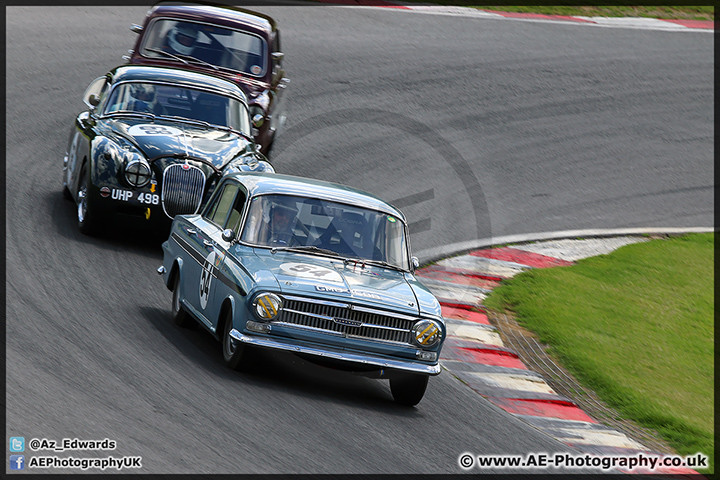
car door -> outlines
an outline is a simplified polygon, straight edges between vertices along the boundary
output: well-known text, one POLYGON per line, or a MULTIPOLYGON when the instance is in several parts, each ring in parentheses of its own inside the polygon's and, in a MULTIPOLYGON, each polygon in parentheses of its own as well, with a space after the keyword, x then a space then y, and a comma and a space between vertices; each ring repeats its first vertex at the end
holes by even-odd
POLYGON ((222 272, 223 268, 231 243, 223 238, 223 230, 230 229, 237 233, 245 204, 246 194, 243 186, 235 181, 227 181, 221 186, 220 194, 216 196, 206 211, 206 215, 201 219, 206 223, 204 227, 203 245, 208 252, 201 269, 198 290, 199 311, 204 317, 209 328, 214 331, 219 319, 221 304, 227 293, 228 286, 222 284, 230 282, 222 272))
POLYGON ((189 304, 193 314, 211 330, 217 322, 217 316, 219 312, 219 306, 214 298, 218 268, 222 262, 227 248, 226 243, 222 238, 222 230, 227 219, 239 188, 238 182, 226 182, 219 190, 201 216, 192 217, 191 221, 186 226, 180 227, 185 231, 183 236, 187 239, 188 248, 193 260, 186 262, 184 269, 184 287, 183 291, 185 300, 189 304))

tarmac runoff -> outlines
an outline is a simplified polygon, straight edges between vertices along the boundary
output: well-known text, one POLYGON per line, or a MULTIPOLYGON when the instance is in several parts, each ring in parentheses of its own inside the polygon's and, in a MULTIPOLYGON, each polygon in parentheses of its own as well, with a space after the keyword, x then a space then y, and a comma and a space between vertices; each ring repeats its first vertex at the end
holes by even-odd
MULTIPOLYGON (((677 234, 713 232, 713 228, 580 230, 499 237, 468 242, 417 252, 423 264, 433 263, 416 271, 417 279, 429 288, 440 301, 447 328, 447 335, 440 361, 443 368, 493 404, 579 452, 595 455, 635 455, 640 453, 664 457, 669 453, 648 447, 636 438, 608 425, 603 424, 584 411, 575 400, 554 390, 543 376, 527 367, 517 352, 504 343, 499 331, 489 320, 482 302, 490 291, 504 280, 529 269, 572 265, 576 260, 609 253, 625 245, 647 241, 653 237, 677 234)), ((649 472, 636 469, 624 473, 647 473, 681 475, 698 475, 693 469, 676 467, 659 469, 649 472)), ((557 365, 550 365, 544 372, 561 371, 557 365)))

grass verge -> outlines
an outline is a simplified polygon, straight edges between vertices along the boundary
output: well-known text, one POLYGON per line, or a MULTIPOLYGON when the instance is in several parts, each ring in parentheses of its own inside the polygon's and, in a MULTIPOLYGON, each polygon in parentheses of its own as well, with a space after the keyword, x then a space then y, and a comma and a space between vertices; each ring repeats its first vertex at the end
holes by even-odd
POLYGON ((696 469, 702 473, 714 473, 714 234, 692 234, 624 246, 610 254, 584 259, 572 266, 530 270, 505 281, 493 290, 484 303, 488 309, 513 311, 520 324, 537 334, 552 352, 586 387, 595 391, 605 402, 636 422, 657 432, 683 456, 701 452, 710 458, 710 470, 696 469))

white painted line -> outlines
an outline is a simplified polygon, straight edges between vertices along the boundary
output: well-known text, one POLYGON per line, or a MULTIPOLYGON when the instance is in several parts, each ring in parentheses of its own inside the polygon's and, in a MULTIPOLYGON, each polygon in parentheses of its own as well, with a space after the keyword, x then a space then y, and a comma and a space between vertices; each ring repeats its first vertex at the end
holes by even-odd
POLYGON ((558 395, 544 380, 527 376, 515 374, 486 373, 484 372, 465 372, 468 374, 479 379, 488 385, 508 389, 525 392, 545 393, 558 395))
POLYGON ((459 286, 455 287, 451 286, 427 285, 427 288, 441 301, 453 301, 460 304, 481 305, 486 297, 488 295, 477 290, 473 290, 459 286))
POLYGON ((608 430, 602 431, 595 429, 559 429, 556 434, 556 438, 563 442, 575 444, 592 445, 599 445, 633 449, 646 450, 643 445, 631 439, 624 434, 620 432, 608 430))
POLYGON ((572 238, 599 237, 605 237, 629 235, 658 234, 710 233, 715 231, 714 227, 646 227, 641 228, 593 229, 558 231, 499 236, 465 241, 417 251, 416 255, 422 264, 449 257, 458 253, 465 252, 497 245, 513 244, 531 242, 572 238))
POLYGON ((447 335, 457 337, 464 339, 475 340, 484 344, 504 347, 501 337, 497 332, 489 329, 473 326, 453 324, 446 324, 447 335))
POLYGON ((469 255, 447 258, 436 263, 441 266, 465 270, 470 271, 476 274, 508 278, 531 268, 529 266, 516 263, 469 255))
POLYGON ((599 26, 610 27, 619 27, 639 29, 662 30, 694 30, 682 25, 677 24, 658 19, 651 18, 631 17, 593 17, 577 16, 573 18, 576 18, 587 21, 599 26))
POLYGON ((516 249, 539 254, 568 261, 575 261, 586 258, 610 253, 619 248, 625 245, 649 241, 648 237, 626 237, 596 238, 576 240, 567 239, 552 241, 545 241, 536 243, 517 245, 511 246, 516 249))

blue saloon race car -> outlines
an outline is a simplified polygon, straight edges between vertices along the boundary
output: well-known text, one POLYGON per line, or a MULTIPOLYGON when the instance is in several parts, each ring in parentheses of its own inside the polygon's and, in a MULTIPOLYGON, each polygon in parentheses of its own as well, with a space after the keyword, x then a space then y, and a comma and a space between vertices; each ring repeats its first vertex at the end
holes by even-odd
POLYGON ((413 275, 418 260, 411 256, 407 226, 403 213, 374 196, 349 187, 321 181, 271 173, 241 172, 225 176, 204 209, 199 214, 175 216, 168 240, 162 244, 164 259, 158 270, 172 294, 172 314, 176 324, 186 326, 195 320, 221 341, 224 360, 230 368, 242 369, 248 348, 260 347, 294 352, 311 361, 377 378, 389 379, 392 395, 399 404, 416 405, 424 396, 429 376, 440 374, 439 356, 446 332, 439 302, 413 275))

